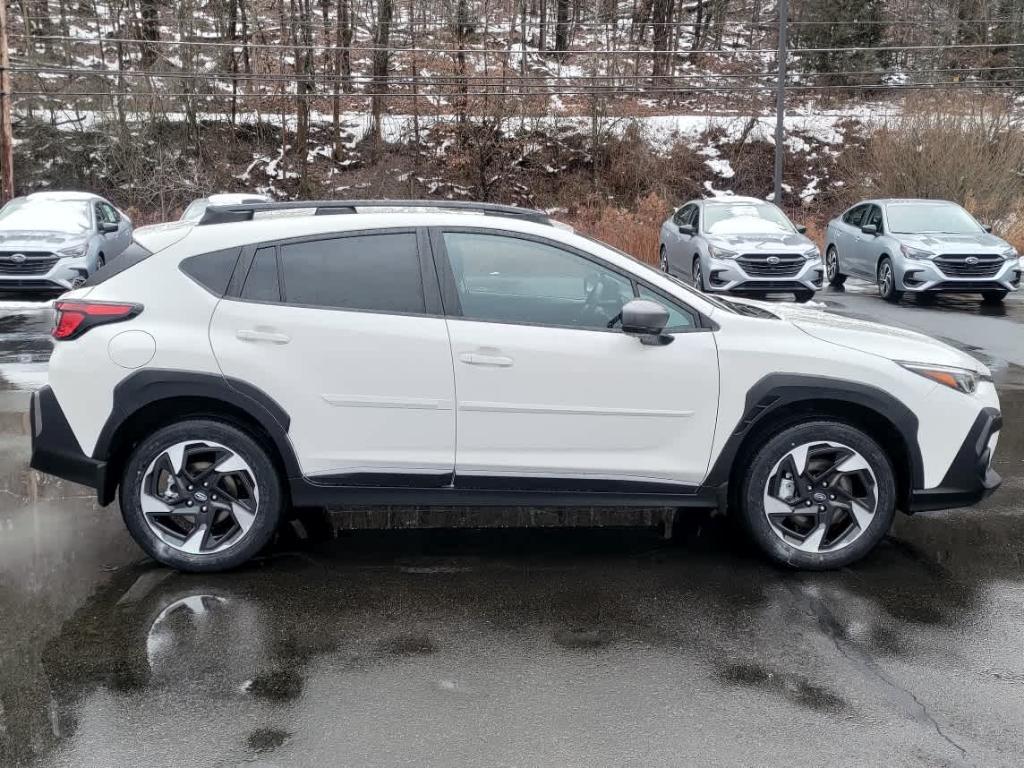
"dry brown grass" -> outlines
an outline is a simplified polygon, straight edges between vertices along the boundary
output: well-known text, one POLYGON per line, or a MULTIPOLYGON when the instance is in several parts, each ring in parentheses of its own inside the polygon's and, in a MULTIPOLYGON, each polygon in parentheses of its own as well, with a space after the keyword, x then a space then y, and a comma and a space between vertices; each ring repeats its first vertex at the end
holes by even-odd
POLYGON ((641 199, 634 210, 609 207, 592 207, 581 209, 568 221, 582 233, 602 241, 631 255, 641 261, 653 265, 658 263, 659 234, 660 226, 673 208, 658 194, 651 193, 641 199))

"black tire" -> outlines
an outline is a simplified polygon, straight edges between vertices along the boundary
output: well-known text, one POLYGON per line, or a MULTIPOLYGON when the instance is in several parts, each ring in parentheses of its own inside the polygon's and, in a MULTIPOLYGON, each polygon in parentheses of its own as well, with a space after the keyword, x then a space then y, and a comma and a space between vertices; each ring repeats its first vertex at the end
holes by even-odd
POLYGON ((97 257, 97 271, 105 266, 105 257, 103 253, 99 253, 97 257))
POLYGON ((231 425, 209 419, 196 418, 187 420, 162 428, 139 444, 132 453, 125 467, 120 489, 120 506, 125 523, 134 539, 146 553, 161 564, 184 572, 218 572, 238 567, 263 550, 274 536, 282 516, 283 499, 282 482, 278 471, 269 455, 246 433, 231 425), (209 441, 229 448, 251 467, 259 496, 255 516, 250 528, 234 543, 224 551, 195 554, 184 553, 163 541, 150 527, 145 518, 140 495, 146 469, 159 455, 175 444, 189 441, 209 441))
POLYGON ((814 295, 813 291, 805 290, 807 291, 798 291, 794 293, 794 298, 797 303, 805 303, 813 299, 814 295))
POLYGON ((1006 290, 991 290, 982 292, 982 301, 986 304, 999 304, 1004 300, 1008 293, 1006 290))
POLYGON ((790 427, 768 439, 750 455, 745 474, 741 478, 737 498, 741 520, 757 546, 774 562, 789 567, 811 570, 826 570, 844 567, 864 557, 884 538, 894 520, 896 497, 895 474, 890 460, 876 441, 858 428, 837 420, 823 418, 790 427), (805 552, 785 541, 769 522, 765 512, 765 492, 772 470, 796 446, 823 441, 839 443, 859 453, 869 465, 875 477, 876 506, 870 523, 844 547, 831 551, 805 552))
POLYGON ((879 263, 876 275, 879 293, 880 297, 886 301, 892 303, 896 303, 901 300, 903 292, 896 288, 896 281, 895 272, 891 260, 887 257, 883 257, 879 263), (888 277, 886 277, 886 271, 888 271, 888 277))
POLYGON ((829 285, 836 287, 840 287, 845 284, 847 277, 839 271, 839 260, 838 253, 835 247, 830 245, 827 250, 825 261, 826 275, 829 285))
POLYGON ((915 295, 915 299, 918 304, 925 306, 929 306, 935 304, 936 293, 932 292, 920 292, 915 295))
POLYGON ((693 284, 696 289, 701 292, 705 292, 706 290, 702 270, 700 264, 700 260, 699 256, 696 256, 693 261, 691 274, 693 278, 693 284))

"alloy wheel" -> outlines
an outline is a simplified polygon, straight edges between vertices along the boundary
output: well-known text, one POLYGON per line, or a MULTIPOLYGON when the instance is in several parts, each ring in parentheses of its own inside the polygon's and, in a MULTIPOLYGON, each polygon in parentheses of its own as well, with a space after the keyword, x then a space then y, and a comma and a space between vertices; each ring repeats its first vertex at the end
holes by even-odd
POLYGON ((176 443, 159 454, 149 465, 144 474, 140 490, 140 500, 145 522, 153 533, 168 546, 190 555, 209 554, 226 550, 240 541, 252 527, 259 510, 259 494, 254 472, 249 464, 233 450, 218 443, 197 440, 176 443))
POLYGON ((659 254, 659 266, 662 272, 668 273, 669 269, 668 266, 666 253, 664 247, 661 247, 659 254))
POLYGON ((830 248, 826 254, 826 268, 827 278, 830 282, 835 279, 837 271, 837 255, 835 250, 830 248))
POLYGON ((699 291, 704 291, 704 284, 701 265, 699 260, 694 262, 693 275, 693 279, 694 287, 699 291))
POLYGON ((838 442, 820 441, 795 446, 777 462, 769 474, 763 494, 764 512, 773 533, 789 545, 801 551, 811 553, 834 552, 845 548, 858 539, 873 522, 878 506, 878 484, 874 473, 866 459, 855 450, 838 442))
POLYGON ((879 282, 880 292, 883 297, 889 296, 893 289, 893 276, 891 267, 888 262, 883 262, 883 263, 880 269, 880 278, 879 282))

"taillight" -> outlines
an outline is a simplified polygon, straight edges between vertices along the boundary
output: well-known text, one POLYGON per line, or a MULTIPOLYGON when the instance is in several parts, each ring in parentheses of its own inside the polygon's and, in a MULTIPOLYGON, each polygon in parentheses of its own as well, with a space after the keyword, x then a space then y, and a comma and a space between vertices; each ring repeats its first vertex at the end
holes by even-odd
POLYGON ((142 305, 129 303, 111 303, 67 300, 55 302, 56 321, 52 336, 58 340, 69 340, 77 338, 93 327, 100 325, 127 320, 138 315, 143 309, 142 305))

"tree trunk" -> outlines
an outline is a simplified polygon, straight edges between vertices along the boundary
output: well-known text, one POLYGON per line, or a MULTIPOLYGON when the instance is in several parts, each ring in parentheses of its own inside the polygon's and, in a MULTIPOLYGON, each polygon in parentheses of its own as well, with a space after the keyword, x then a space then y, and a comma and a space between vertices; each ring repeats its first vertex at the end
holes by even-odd
POLYGON ((373 36, 371 91, 371 134, 374 156, 379 151, 382 137, 382 116, 384 109, 384 94, 388 91, 389 55, 390 35, 393 16, 393 0, 379 0, 377 18, 373 36))

